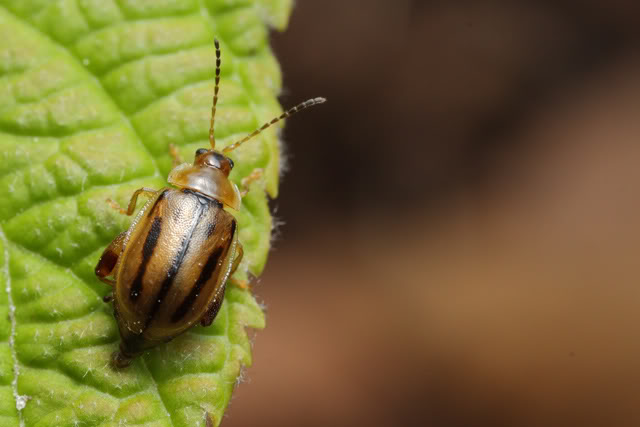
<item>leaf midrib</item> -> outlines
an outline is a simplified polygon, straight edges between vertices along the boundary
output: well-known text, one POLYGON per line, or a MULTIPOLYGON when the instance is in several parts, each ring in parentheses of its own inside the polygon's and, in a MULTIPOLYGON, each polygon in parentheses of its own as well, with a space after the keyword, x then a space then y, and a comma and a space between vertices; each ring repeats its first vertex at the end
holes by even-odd
MULTIPOLYGON (((11 385, 14 398, 14 403, 17 409, 18 401, 20 398, 17 382, 18 380, 19 364, 15 347, 15 333, 16 329, 15 306, 13 302, 10 269, 10 256, 8 244, 8 240, 1 225, 0 226, 0 240, 3 244, 4 256, 4 264, 3 268, 6 278, 7 303, 9 307, 8 312, 10 323, 9 346, 12 359, 12 378, 11 385)), ((24 418, 21 410, 17 410, 20 427, 24 427, 24 418)))

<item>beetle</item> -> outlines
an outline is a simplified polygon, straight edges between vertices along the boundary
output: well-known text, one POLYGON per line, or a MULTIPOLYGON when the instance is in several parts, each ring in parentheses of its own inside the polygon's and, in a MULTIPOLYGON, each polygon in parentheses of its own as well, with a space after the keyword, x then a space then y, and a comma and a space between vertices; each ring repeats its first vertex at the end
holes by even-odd
MULTIPOLYGON (((312 98, 293 107, 236 142, 229 145, 220 151, 216 150, 214 127, 220 80, 221 53, 218 40, 214 40, 216 56, 215 83, 209 133, 210 148, 201 148, 196 151, 193 164, 182 163, 174 146, 170 144, 170 153, 174 161, 174 166, 167 179, 172 186, 160 189, 140 188, 134 192, 126 210, 111 200, 106 200, 112 207, 129 216, 134 213, 139 195, 149 196, 149 200, 138 213, 127 230, 119 234, 103 252, 95 268, 95 273, 100 280, 113 287, 113 292, 104 298, 105 302, 112 302, 121 338, 119 348, 112 356, 112 364, 119 369, 129 365, 132 359, 149 349, 174 338, 198 322, 205 327, 211 325, 221 307, 227 282, 236 270, 243 256, 243 248, 238 239, 237 219, 227 209, 238 211, 250 183, 260 178, 262 171, 258 168, 242 180, 242 192, 228 177, 235 163, 226 155, 274 124, 308 107, 325 102, 325 98, 312 98)), ((243 287, 243 283, 231 279, 232 283, 243 287)))

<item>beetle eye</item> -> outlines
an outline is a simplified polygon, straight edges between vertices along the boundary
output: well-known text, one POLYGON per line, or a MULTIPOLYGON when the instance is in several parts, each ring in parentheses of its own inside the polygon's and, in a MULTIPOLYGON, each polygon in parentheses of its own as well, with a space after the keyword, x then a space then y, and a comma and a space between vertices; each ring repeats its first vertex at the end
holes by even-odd
POLYGON ((233 169, 234 167, 234 163, 232 159, 228 158, 230 169, 233 169))
POLYGON ((197 149, 195 153, 196 156, 199 156, 207 152, 208 150, 204 148, 199 148, 201 149, 197 149))

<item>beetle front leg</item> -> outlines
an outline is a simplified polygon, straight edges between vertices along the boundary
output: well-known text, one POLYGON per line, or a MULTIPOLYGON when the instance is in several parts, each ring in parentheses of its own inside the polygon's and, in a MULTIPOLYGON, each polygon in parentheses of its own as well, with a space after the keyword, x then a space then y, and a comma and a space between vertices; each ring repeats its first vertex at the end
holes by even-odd
POLYGON ((126 232, 122 232, 115 238, 103 252, 95 268, 95 273, 98 278, 105 283, 113 287, 116 281, 112 279, 108 279, 107 276, 115 275, 115 267, 117 264, 118 259, 124 248, 124 244, 126 235, 126 232))
POLYGON ((256 168, 246 177, 242 179, 241 183, 242 189, 240 193, 241 197, 245 197, 249 190, 250 185, 254 182, 262 177, 263 173, 263 169, 259 168, 256 168))
POLYGON ((179 153, 178 149, 176 147, 173 143, 169 143, 169 153, 172 158, 173 166, 174 168, 184 162, 182 158, 179 153))
POLYGON ((137 201, 138 195, 143 194, 151 198, 157 191, 153 189, 143 187, 135 191, 132 196, 129 203, 127 210, 122 209, 119 204, 114 201, 110 199, 107 199, 107 203, 113 208, 117 210, 122 214, 130 216, 134 213, 137 201))

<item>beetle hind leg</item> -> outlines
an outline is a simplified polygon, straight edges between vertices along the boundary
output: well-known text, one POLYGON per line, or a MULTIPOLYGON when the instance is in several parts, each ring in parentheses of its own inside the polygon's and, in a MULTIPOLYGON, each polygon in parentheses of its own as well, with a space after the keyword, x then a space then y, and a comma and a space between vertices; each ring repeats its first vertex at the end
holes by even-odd
POLYGON ((242 260, 244 253, 242 243, 238 242, 236 250, 235 258, 234 258, 229 277, 228 281, 233 285, 242 289, 249 289, 249 282, 246 280, 242 280, 232 277, 231 277, 237 269, 239 265, 242 260))
POLYGON ((229 280, 231 284, 241 289, 245 290, 250 288, 250 284, 249 281, 235 278, 234 278, 229 279, 229 280))
POLYGON ((115 275, 116 266, 120 255, 124 247, 124 243, 126 235, 126 232, 121 232, 103 252, 95 268, 95 273, 99 280, 113 287, 116 281, 107 277, 109 276, 115 275))

